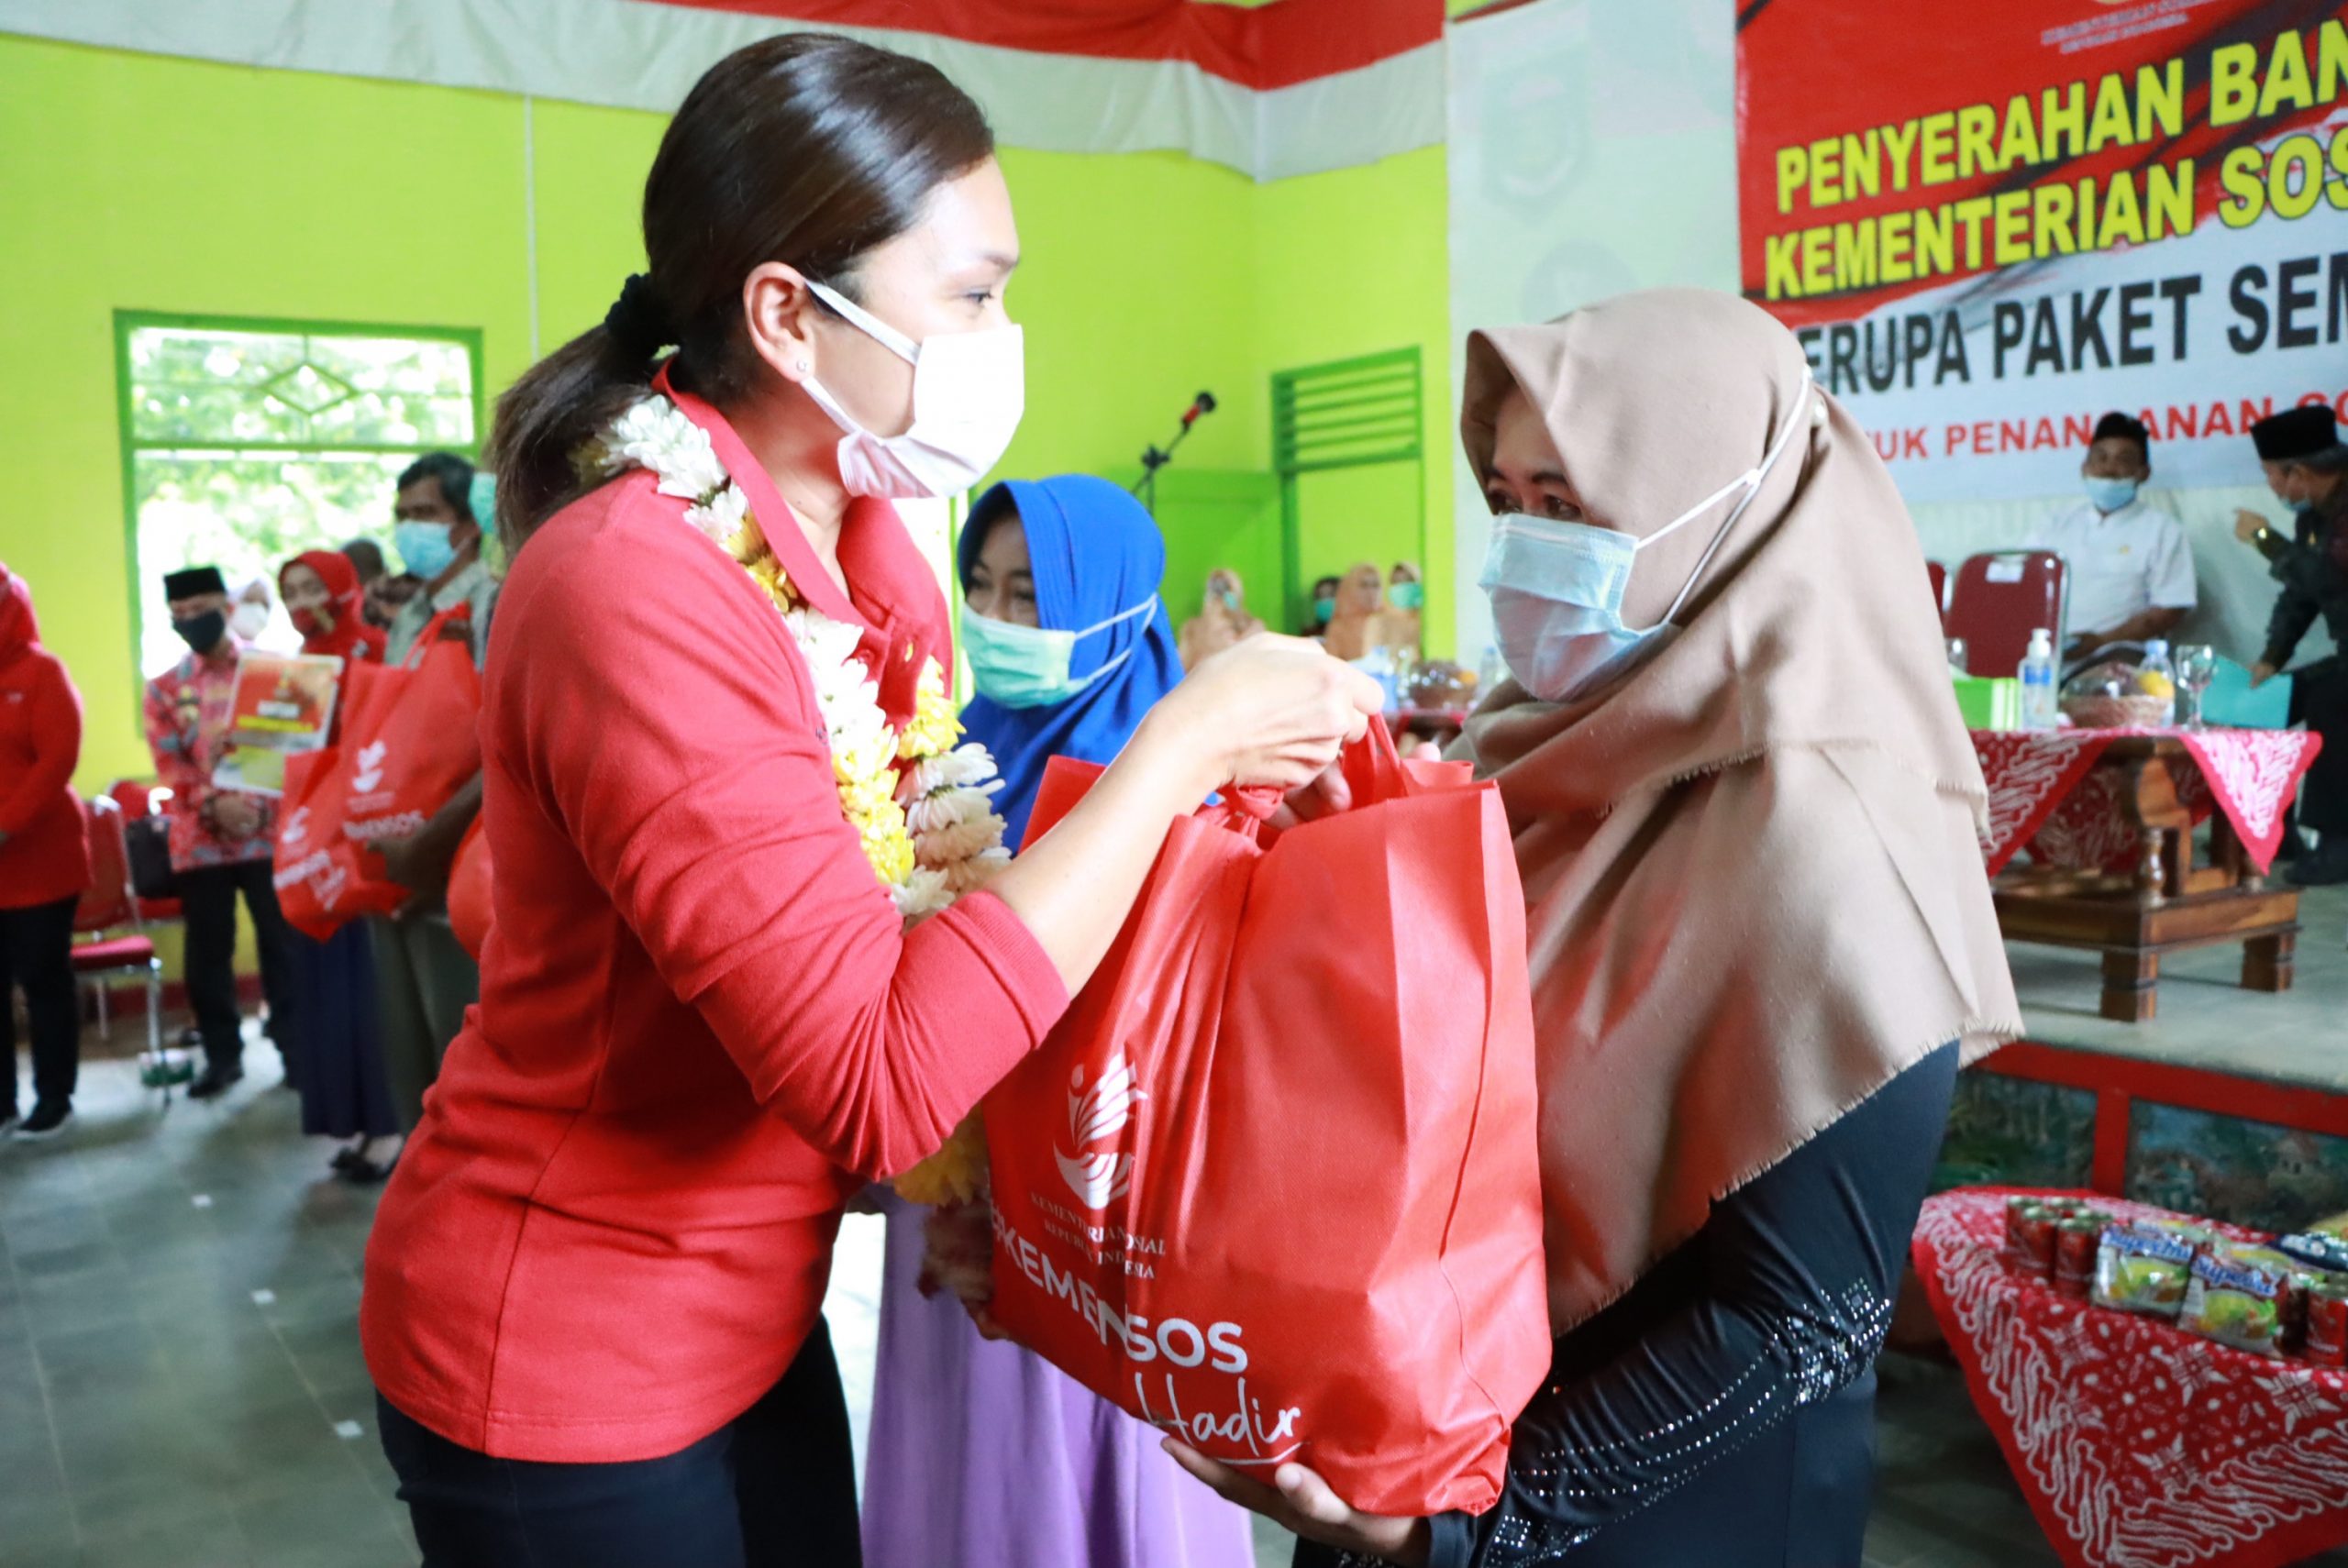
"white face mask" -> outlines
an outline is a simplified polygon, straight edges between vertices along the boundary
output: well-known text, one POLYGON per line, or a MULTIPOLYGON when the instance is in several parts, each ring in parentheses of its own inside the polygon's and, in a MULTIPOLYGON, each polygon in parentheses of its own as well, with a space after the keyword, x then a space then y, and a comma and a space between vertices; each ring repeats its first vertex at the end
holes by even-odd
POLYGON ((268 606, 250 601, 239 601, 230 617, 230 624, 238 637, 246 642, 255 641, 269 628, 271 614, 268 606))
POLYGON ((1488 592, 1500 646, 1511 672, 1532 695, 1545 701, 1570 702, 1602 688, 1666 646, 1680 631, 1674 619, 1797 430, 1812 429, 1823 409, 1807 379, 1801 395, 1762 461, 1644 539, 1591 525, 1507 513, 1497 518, 1479 583, 1488 592), (1644 631, 1626 627, 1620 613, 1636 556, 1738 491, 1744 491, 1660 622, 1644 631))
POLYGON ((846 320, 914 366, 913 424, 903 435, 883 437, 866 430, 812 374, 800 384, 846 434, 837 447, 842 483, 851 494, 889 498, 941 497, 966 491, 994 467, 1007 448, 1024 413, 1024 337, 1017 325, 929 337, 918 344, 825 285, 810 281, 809 290, 846 320))

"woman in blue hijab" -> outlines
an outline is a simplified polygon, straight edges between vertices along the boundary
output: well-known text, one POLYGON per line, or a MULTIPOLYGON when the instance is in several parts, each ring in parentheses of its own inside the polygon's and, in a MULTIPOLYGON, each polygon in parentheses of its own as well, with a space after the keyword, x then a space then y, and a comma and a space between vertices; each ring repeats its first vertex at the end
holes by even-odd
POLYGON ((1041 481, 998 484, 976 506, 959 540, 958 572, 966 597, 961 634, 979 694, 962 714, 969 738, 990 747, 1007 787, 997 801, 1012 847, 1019 846, 1047 760, 1055 755, 1105 764, 1114 758, 1150 709, 1182 676, 1174 631, 1159 598, 1166 560, 1163 540, 1151 516, 1126 491, 1098 477, 1073 475, 1041 481))
MULTIPOLYGON (((1248 1568, 1254 1560, 1248 1518, 1183 1473, 1159 1447, 1158 1434, 1018 1346, 982 1340, 950 1290, 923 1297, 924 1212, 892 1200, 876 1381, 862 1506, 866 1568, 1035 1568, 1047 1563, 1103 1568, 1248 1568)), ((961 641, 980 694, 963 713, 969 737, 992 749, 1007 788, 996 800, 1014 847, 1021 842, 1047 760, 1057 754, 1105 763, 1119 752, 1152 706, 1182 677, 1171 623, 1158 600, 1166 550, 1153 520, 1126 492, 1098 478, 1074 476, 996 486, 976 507, 959 542, 958 569, 965 595, 961 641)))

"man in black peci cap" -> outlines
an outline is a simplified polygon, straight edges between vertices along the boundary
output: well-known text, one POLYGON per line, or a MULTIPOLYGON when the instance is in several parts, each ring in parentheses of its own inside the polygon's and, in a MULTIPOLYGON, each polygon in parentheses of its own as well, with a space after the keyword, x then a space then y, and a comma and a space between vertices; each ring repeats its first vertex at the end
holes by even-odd
POLYGON ((2082 499, 2043 523, 2029 538, 2029 547, 2054 552, 2066 562, 2068 640, 2063 653, 2066 669, 2111 657, 2139 657, 2147 639, 2165 638, 2194 610, 2197 596, 2194 565, 2183 525, 2172 511, 2150 504, 2143 492, 2151 477, 2150 432, 2143 422, 2122 412, 2106 413, 2095 427, 2081 465, 2082 499))
MULTIPOLYGON (((2282 586, 2253 681, 2262 684, 2287 664, 2308 629, 2320 616, 2339 648, 2348 649, 2348 457, 2332 408, 2319 403, 2287 410, 2252 425, 2251 434, 2271 490, 2297 515, 2287 536, 2251 511, 2237 513, 2236 534, 2267 558, 2272 575, 2282 586)), ((2348 663, 2339 652, 2294 671, 2290 718, 2323 736, 2324 747, 2305 778, 2300 802, 2299 824, 2321 835, 2318 847, 2293 864, 2288 878, 2300 886, 2348 883, 2348 663)))
POLYGON ((212 778, 224 756, 242 644, 228 624, 229 595, 219 569, 206 565, 166 574, 164 587, 172 628, 188 646, 188 656, 147 684, 144 725, 160 781, 170 788, 170 850, 185 922, 184 983, 204 1043, 207 1065, 189 1091, 194 1099, 217 1096, 243 1077, 240 1023, 234 971, 237 899, 242 894, 254 928, 271 1035, 290 1065, 298 1033, 291 977, 291 933, 280 911, 271 873, 275 834, 273 801, 268 796, 216 788, 212 778))

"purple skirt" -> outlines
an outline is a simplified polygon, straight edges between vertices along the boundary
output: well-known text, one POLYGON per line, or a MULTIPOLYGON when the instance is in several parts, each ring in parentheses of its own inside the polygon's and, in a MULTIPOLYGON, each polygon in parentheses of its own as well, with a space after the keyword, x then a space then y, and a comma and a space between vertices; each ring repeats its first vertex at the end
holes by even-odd
POLYGON ((1249 1518, 1182 1472, 1159 1448, 1159 1435, 1019 1346, 983 1341, 950 1294, 925 1300, 915 1287, 923 1249, 922 1211, 906 1205, 891 1210, 862 1519, 867 1568, 1253 1568, 1249 1518))

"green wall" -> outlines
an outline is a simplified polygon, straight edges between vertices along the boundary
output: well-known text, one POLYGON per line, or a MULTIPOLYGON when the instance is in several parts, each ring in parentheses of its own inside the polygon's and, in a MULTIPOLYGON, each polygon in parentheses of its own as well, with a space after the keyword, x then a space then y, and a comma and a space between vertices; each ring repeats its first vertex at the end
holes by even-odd
MULTIPOLYGON (((600 318, 625 275, 641 265, 635 211, 661 116, 487 94, 207 64, 0 37, 0 349, 16 372, 0 384, 0 420, 25 456, 0 493, 0 554, 36 588, 47 641, 69 662, 90 710, 81 785, 147 772, 132 663, 111 324, 115 309, 479 326, 492 395, 529 361, 531 280, 526 215, 536 197, 537 322, 544 348, 600 318)), ((1269 462, 1268 375, 1287 366, 1416 343, 1428 370, 1432 566, 1449 559, 1444 157, 1435 148, 1368 167, 1257 186, 1228 170, 1169 154, 1093 156, 1005 152, 1027 259, 1009 301, 1029 333, 1029 411, 1004 472, 1131 471, 1143 444, 1163 438, 1192 392, 1211 387, 1223 404, 1182 449, 1184 468, 1260 470, 1269 462)), ((1197 514, 1199 539, 1182 538, 1182 508, 1166 507, 1175 565, 1167 595, 1180 619, 1198 599, 1200 563, 1238 526, 1226 496, 1197 514)), ((1429 647, 1448 642, 1448 591, 1430 591, 1429 647)), ((1268 615, 1274 580, 1257 573, 1268 615)))
POLYGON ((1408 492, 1414 479, 1423 489, 1429 536, 1422 572, 1435 571, 1425 596, 1423 639, 1431 657, 1452 652, 1452 589, 1445 580, 1453 552, 1451 458, 1455 438, 1449 384, 1445 155, 1435 147, 1364 167, 1273 183, 1258 189, 1261 235, 1257 259, 1257 351, 1269 370, 1342 359, 1370 351, 1418 346, 1424 377, 1424 460, 1416 477, 1406 467, 1390 466, 1308 476, 1302 486, 1301 565, 1306 581, 1367 558, 1384 568, 1414 556, 1419 498, 1408 492))

